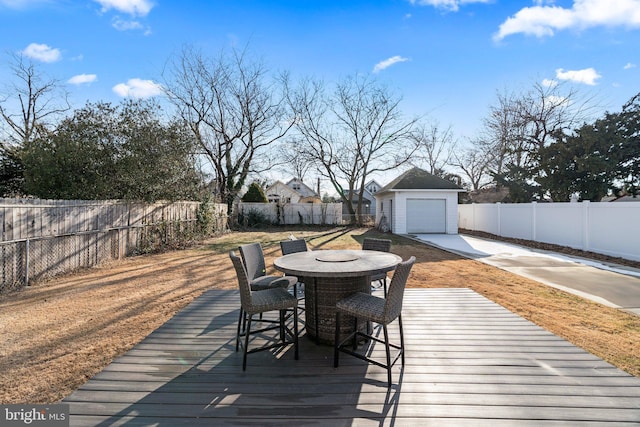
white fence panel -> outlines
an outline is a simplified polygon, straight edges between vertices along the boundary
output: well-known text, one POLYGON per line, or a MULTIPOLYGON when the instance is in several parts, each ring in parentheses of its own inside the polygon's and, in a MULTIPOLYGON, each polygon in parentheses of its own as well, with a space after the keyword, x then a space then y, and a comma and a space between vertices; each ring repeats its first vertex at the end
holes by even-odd
POLYGON ((589 204, 587 223, 588 224, 586 242, 591 251, 629 259, 640 260, 640 203, 630 202, 626 203, 593 203, 589 204))
POLYGON ((257 203, 243 202, 239 204, 239 212, 245 215, 247 215, 252 211, 260 212, 263 216, 264 215, 266 220, 273 224, 277 223, 278 217, 277 205, 274 203, 257 203))
POLYGON ((458 205, 459 215, 459 227, 464 229, 475 230, 481 230, 496 235, 500 235, 500 226, 499 205, 495 204, 472 204, 468 205, 458 205))
POLYGON ((530 240, 533 240, 534 219, 533 210, 529 207, 519 204, 505 204, 499 206, 500 212, 500 227, 501 235, 508 237, 530 240))
POLYGON ((246 214, 253 210, 262 213, 271 224, 290 225, 300 224, 311 225, 338 225, 342 224, 342 203, 289 203, 281 205, 274 203, 251 203, 241 202, 238 207, 238 211, 246 214))
POLYGON ((588 201, 579 203, 478 204, 459 205, 459 223, 461 228, 477 231, 482 231, 500 236, 524 239, 560 245, 632 260, 640 261, 640 203, 593 203, 588 201))
POLYGON ((583 239, 584 235, 583 230, 584 225, 583 218, 585 210, 582 204, 578 203, 568 203, 558 204, 555 203, 551 204, 531 204, 536 213, 536 223, 538 225, 535 229, 536 235, 531 240, 555 244, 582 249, 584 245, 583 239))

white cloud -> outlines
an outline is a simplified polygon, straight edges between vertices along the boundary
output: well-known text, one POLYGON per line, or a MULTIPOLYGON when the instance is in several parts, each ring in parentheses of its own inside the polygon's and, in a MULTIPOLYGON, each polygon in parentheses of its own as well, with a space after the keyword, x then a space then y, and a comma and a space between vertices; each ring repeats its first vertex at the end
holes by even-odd
POLYGON ((149 0, 94 0, 102 6, 102 11, 105 12, 112 9, 134 16, 146 16, 154 6, 153 2, 149 0))
POLYGON ((138 21, 134 20, 123 20, 118 17, 115 17, 112 22, 112 25, 117 31, 123 31, 144 30, 144 35, 148 35, 151 34, 151 29, 138 21))
POLYGON ((127 81, 127 83, 121 83, 116 85, 112 89, 116 94, 122 97, 143 98, 147 98, 163 94, 164 92, 161 85, 156 83, 151 80, 145 80, 134 78, 127 81))
POLYGON ((125 20, 115 17, 111 25, 116 29, 120 31, 137 30, 145 28, 140 22, 132 20, 132 21, 125 20))
POLYGON ((554 87, 558 85, 558 83, 556 80, 550 79, 543 79, 542 84, 543 86, 548 87, 554 87))
POLYGON ((91 83, 97 80, 97 75, 95 74, 82 74, 74 76, 68 80, 68 83, 78 85, 91 83))
POLYGON ((375 65, 373 69, 373 73, 377 73, 397 63, 404 62, 408 61, 410 59, 396 55, 380 62, 375 65))
POLYGON ((488 3, 493 0, 408 0, 413 5, 428 6, 432 6, 436 8, 454 12, 458 11, 460 6, 465 4, 474 3, 488 3))
POLYGON ((561 80, 567 80, 578 83, 581 83, 589 85, 595 85, 597 79, 601 77, 594 68, 589 68, 581 70, 568 70, 566 71, 561 68, 556 70, 556 77, 561 80))
POLYGON ((494 40, 498 41, 510 35, 520 33, 541 37, 554 35, 556 31, 571 29, 582 29, 600 26, 606 26, 610 27, 621 26, 632 28, 640 28, 640 0, 574 0, 573 5, 570 9, 551 5, 547 6, 540 2, 536 6, 523 8, 500 25, 498 32, 494 36, 494 40))
POLYGON ((631 63, 627 63, 623 68, 626 70, 631 69, 636 67, 638 65, 631 63))
POLYGON ((61 59, 61 54, 59 49, 51 47, 45 44, 31 43, 22 51, 22 54, 27 57, 40 61, 49 63, 57 61, 61 59))

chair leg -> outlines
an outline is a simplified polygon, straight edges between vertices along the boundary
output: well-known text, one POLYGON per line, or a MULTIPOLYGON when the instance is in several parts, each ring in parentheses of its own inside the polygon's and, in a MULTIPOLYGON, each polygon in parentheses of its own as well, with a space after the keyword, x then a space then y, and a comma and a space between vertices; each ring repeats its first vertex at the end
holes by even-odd
POLYGON ((241 326, 244 322, 244 311, 241 306, 238 322, 237 332, 236 339, 236 347, 235 351, 238 352, 241 330, 241 326))
POLYGON ((297 282, 294 288, 295 290, 294 292, 296 297, 298 301, 298 310, 303 313, 306 309, 306 304, 303 308, 300 304, 301 301, 305 300, 306 295, 304 293, 304 283, 300 282, 297 282))
POLYGON ((405 363, 405 350, 403 334, 403 328, 401 315, 399 315, 398 319, 400 336, 401 356, 401 360, 403 367, 405 363))
POLYGON ((252 320, 253 315, 249 315, 247 326, 247 328, 245 332, 245 342, 243 354, 243 371, 247 370, 246 369, 247 353, 249 342, 249 338, 252 320))
POLYGON ((383 325, 384 339, 385 341, 386 359, 387 374, 388 380, 388 385, 390 388, 392 384, 391 367, 392 369, 391 362, 390 349, 387 325, 383 325))
POLYGON ((352 345, 354 352, 357 348, 357 339, 358 323, 358 319, 356 316, 354 319, 354 331, 356 332, 353 336, 353 340, 352 345))
POLYGON ((334 367, 338 368, 339 364, 339 346, 340 332, 339 334, 340 329, 341 313, 336 311, 335 328, 334 353, 334 367))
POLYGON ((279 328, 280 330, 280 339, 283 343, 284 342, 286 338, 285 333, 285 310, 280 310, 279 314, 280 320, 279 328))
POLYGON ((298 330, 298 312, 297 308, 294 308, 294 340, 295 356, 295 360, 298 360, 299 358, 298 336, 299 335, 298 330))
POLYGON ((243 310, 243 315, 242 332, 244 333, 246 331, 247 321, 246 313, 243 310))

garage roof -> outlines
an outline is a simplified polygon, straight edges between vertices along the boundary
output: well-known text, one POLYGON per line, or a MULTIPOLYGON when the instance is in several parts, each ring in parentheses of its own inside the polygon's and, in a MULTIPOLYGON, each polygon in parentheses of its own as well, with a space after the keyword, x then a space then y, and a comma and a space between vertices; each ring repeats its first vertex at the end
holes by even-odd
POLYGON ((416 167, 407 171, 379 190, 377 194, 397 190, 427 190, 431 189, 438 190, 466 191, 464 189, 452 182, 434 175, 422 169, 416 167))

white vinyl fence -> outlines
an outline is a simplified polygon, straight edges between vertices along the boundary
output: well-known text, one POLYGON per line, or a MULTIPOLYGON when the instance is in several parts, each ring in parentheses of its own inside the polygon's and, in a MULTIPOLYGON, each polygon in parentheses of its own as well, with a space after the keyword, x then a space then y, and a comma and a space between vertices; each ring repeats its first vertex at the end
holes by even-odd
POLYGON ((241 202, 238 207, 238 211, 241 216, 245 217, 249 215, 251 211, 258 212, 264 216, 265 220, 271 224, 284 225, 338 225, 342 224, 342 203, 287 203, 282 205, 275 203, 251 203, 241 202))
POLYGON ((459 228, 485 232, 505 237, 523 239, 560 245, 582 250, 594 252, 636 261, 640 261, 640 203, 585 202, 579 203, 536 203, 510 204, 467 204, 459 205, 459 228))

